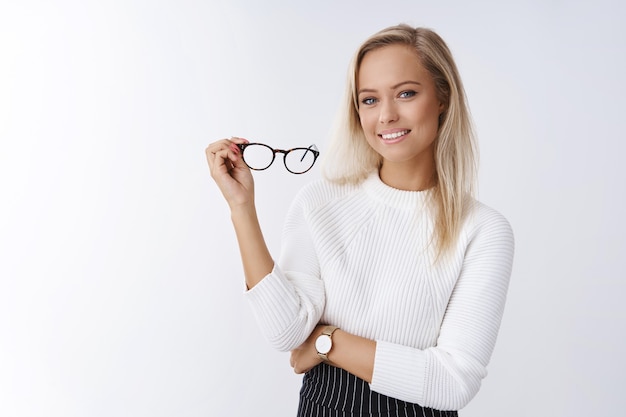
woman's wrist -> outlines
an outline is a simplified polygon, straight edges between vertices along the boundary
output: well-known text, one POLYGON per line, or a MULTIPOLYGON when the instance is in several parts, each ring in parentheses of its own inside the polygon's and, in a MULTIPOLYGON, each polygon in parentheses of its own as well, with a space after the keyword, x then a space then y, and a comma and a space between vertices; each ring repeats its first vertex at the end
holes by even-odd
POLYGON ((327 355, 329 364, 344 369, 369 383, 372 379, 376 347, 376 342, 359 336, 353 335, 341 329, 337 329, 333 334, 333 347, 327 355))
POLYGON ((241 219, 249 219, 251 218, 256 219, 257 217, 256 207, 254 201, 230 205, 230 209, 231 219, 234 222, 241 219))

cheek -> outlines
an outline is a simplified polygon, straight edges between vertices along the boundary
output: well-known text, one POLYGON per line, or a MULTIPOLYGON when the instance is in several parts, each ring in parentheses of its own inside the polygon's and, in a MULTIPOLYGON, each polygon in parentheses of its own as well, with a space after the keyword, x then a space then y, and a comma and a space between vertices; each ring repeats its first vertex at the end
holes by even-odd
POLYGON ((366 140, 371 146, 375 143, 376 135, 376 123, 371 121, 373 120, 370 113, 368 116, 367 112, 363 112, 359 114, 360 125, 366 140))
POLYGON ((370 112, 366 111, 363 111, 359 113, 359 117, 361 126, 365 133, 368 134, 371 129, 375 127, 376 123, 376 121, 375 114, 374 116, 370 110, 370 112))
POLYGON ((417 111, 419 123, 425 126, 438 126, 439 122, 439 111, 438 107, 434 106, 425 106, 417 111))

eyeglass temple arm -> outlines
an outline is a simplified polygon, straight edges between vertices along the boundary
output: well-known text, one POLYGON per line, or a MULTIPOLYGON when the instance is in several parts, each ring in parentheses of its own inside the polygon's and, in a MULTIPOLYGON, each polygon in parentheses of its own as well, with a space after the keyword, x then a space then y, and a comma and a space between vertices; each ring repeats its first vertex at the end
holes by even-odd
POLYGON ((319 152, 315 144, 312 144, 307 148, 307 152, 304 153, 302 159, 301 157, 301 163, 309 151, 319 152))

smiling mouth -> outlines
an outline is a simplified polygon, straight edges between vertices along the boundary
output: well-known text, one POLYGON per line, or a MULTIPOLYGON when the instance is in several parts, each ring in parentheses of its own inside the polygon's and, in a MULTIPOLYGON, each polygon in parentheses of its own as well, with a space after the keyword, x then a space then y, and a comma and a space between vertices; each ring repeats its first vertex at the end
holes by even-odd
POLYGON ((409 130, 405 130, 397 132, 387 134, 379 135, 383 140, 392 140, 405 135, 409 133, 411 131, 409 130))

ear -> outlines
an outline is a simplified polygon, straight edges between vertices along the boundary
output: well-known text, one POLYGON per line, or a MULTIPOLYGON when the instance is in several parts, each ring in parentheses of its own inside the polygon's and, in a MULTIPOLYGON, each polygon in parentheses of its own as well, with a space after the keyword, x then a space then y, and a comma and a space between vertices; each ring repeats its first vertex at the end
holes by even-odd
POLYGON ((440 102, 439 105, 439 111, 438 120, 439 128, 442 124, 444 119, 444 114, 447 109, 444 103, 440 102))

